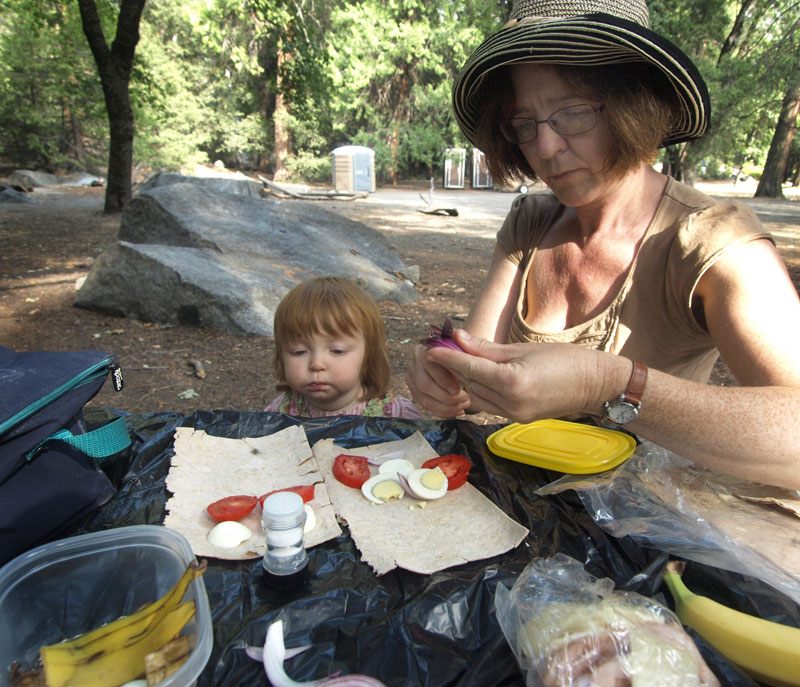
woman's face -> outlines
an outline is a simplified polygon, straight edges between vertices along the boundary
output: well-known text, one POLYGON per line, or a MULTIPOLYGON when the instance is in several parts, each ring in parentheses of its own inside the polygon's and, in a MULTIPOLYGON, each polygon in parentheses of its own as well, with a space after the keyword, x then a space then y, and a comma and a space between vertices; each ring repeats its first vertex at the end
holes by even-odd
POLYGON ((601 100, 580 94, 550 66, 522 63, 511 66, 511 76, 515 99, 514 117, 529 118, 538 121, 536 140, 519 145, 521 151, 532 168, 565 206, 576 207, 585 205, 601 198, 614 181, 604 170, 610 153, 611 141, 605 116, 602 111, 596 112, 596 126, 585 133, 564 136, 557 133, 544 121, 561 108, 585 104, 596 106, 603 105, 601 100))

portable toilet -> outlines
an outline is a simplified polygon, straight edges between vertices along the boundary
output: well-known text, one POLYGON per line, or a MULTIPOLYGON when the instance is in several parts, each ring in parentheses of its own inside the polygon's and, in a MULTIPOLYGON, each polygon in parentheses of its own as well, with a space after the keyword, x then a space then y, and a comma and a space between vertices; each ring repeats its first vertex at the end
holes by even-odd
POLYGON ((462 148, 449 148, 445 150, 444 173, 444 177, 443 184, 444 188, 464 188, 465 165, 466 159, 466 149, 462 148))
POLYGON ((477 148, 473 148, 472 188, 491 188, 493 184, 492 178, 489 172, 485 154, 477 148))
POLYGON ((368 147, 348 145, 336 148, 332 152, 333 185, 335 190, 352 192, 359 191, 376 192, 374 156, 374 151, 368 147))

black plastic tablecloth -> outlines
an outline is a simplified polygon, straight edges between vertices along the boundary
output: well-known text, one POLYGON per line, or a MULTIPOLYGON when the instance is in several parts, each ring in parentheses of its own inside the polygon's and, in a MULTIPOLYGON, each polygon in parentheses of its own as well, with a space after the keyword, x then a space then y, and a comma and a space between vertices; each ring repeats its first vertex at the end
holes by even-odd
MULTIPOLYGON (((417 421, 346 416, 302 421, 279 414, 224 411, 200 411, 191 415, 160 413, 126 418, 135 441, 130 450, 102 466, 120 489, 108 503, 85 520, 74 534, 138 524, 163 524, 168 493, 164 484, 173 451, 172 435, 178 426, 191 426, 219 437, 237 438, 261 436, 301 423, 312 446, 320 439, 331 438, 347 449, 407 437, 419 430, 439 454, 462 453, 474 463, 468 481, 531 531, 521 545, 504 555, 460 565, 428 576, 397 569, 378 577, 362 559, 345 526, 340 537, 309 549, 310 582, 292 593, 273 590, 262 580, 260 559, 234 562, 210 559, 204 579, 212 611, 214 642, 212 654, 198 681, 199 686, 235 687, 269 685, 261 665, 247 656, 241 646, 263 644, 268 624, 282 618, 287 647, 311 644, 312 648, 286 662, 287 673, 297 681, 318 679, 335 672, 367 674, 379 678, 390 687, 476 687, 524 685, 524 679, 495 617, 494 596, 498 584, 510 587, 531 558, 562 552, 582 562, 589 574, 612 579, 617 588, 645 594, 671 606, 671 598, 661 580, 668 555, 607 534, 590 518, 574 491, 546 497, 535 495, 535 490, 562 475, 506 460, 489 453, 484 440, 500 426, 482 426, 465 420, 417 421)), ((759 609, 772 608, 778 613, 795 607, 764 583, 689 561, 684 578, 691 589, 748 612, 757 597, 759 609)), ((755 685, 694 634, 705 658, 723 685, 755 685)), ((478 521, 471 524, 477 529, 486 526, 478 521)))

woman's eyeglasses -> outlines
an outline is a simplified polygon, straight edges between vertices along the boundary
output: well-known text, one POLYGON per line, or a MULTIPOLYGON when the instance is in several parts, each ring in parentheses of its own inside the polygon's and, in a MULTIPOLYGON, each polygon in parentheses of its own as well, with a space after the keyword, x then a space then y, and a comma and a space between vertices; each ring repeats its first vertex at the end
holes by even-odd
POLYGON ((534 141, 538 137, 538 124, 546 123, 559 135, 566 136, 584 133, 595 127, 596 123, 596 113, 604 110, 604 105, 596 106, 585 104, 572 106, 560 109, 554 112, 546 120, 536 120, 528 118, 515 117, 501 123, 500 128, 503 135, 510 143, 520 145, 534 141))

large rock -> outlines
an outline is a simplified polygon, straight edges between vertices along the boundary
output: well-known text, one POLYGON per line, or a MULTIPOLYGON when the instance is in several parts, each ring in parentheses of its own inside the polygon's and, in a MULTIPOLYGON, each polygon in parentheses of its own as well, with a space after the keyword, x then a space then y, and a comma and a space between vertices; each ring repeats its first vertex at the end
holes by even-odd
POLYGON ((408 303, 416 298, 415 288, 405 276, 414 272, 406 269, 394 246, 379 231, 331 212, 312 202, 251 197, 240 193, 219 193, 205 179, 202 184, 181 182, 149 187, 128 203, 124 209, 117 243, 98 257, 74 300, 76 306, 149 321, 210 327, 237 334, 273 335, 273 313, 284 294, 294 285, 312 276, 337 275, 353 278, 377 299, 408 303))
POLYGON ((48 173, 31 170, 16 170, 8 176, 8 183, 11 185, 19 185, 26 188, 55 186, 60 184, 61 180, 58 176, 48 173))
POLYGON ((104 184, 104 180, 100 177, 83 172, 79 172, 61 177, 57 175, 31 170, 16 170, 8 176, 8 183, 30 189, 37 187, 66 186, 99 186, 104 184))
POLYGON ((193 177, 170 172, 161 172, 154 175, 143 184, 140 191, 146 191, 161 186, 182 183, 190 183, 217 192, 238 194, 261 198, 262 183, 246 177, 230 175, 222 176, 193 177))
POLYGON ((33 203, 33 201, 26 192, 19 191, 17 189, 2 183, 0 183, 0 203, 33 203))

